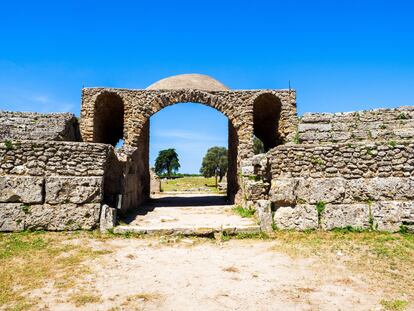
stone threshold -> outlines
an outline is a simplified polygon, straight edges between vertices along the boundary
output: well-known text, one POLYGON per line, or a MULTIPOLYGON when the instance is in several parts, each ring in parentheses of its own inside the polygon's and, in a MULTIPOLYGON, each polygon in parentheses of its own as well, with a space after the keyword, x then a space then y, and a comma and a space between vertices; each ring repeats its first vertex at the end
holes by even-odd
POLYGON ((228 235, 233 235, 247 233, 258 233, 261 231, 259 225, 238 226, 236 227, 232 226, 210 227, 173 227, 169 228, 158 226, 149 226, 147 227, 141 226, 119 225, 114 228, 113 232, 117 234, 123 234, 132 233, 137 234, 160 235, 174 235, 197 236, 210 236, 219 233, 225 233, 228 235))

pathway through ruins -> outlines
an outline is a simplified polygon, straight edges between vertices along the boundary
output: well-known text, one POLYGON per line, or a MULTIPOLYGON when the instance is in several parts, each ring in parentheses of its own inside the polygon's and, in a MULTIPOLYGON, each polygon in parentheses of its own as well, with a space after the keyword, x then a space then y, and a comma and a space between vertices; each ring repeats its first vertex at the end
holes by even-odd
POLYGON ((226 200, 226 196, 217 194, 199 193, 192 193, 186 194, 178 193, 163 193, 154 196, 148 203, 141 207, 133 214, 128 215, 122 222, 121 225, 115 228, 115 233, 124 233, 128 232, 141 233, 166 234, 211 235, 215 233, 224 231, 231 234, 245 232, 257 232, 261 229, 254 218, 243 218, 235 213, 233 210, 234 205, 229 204, 226 200))

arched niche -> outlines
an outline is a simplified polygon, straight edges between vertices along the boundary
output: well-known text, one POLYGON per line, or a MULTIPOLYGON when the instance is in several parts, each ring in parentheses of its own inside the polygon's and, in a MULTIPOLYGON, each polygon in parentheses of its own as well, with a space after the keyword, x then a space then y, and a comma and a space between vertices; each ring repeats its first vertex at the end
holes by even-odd
POLYGON ((124 103, 122 99, 118 94, 110 92, 104 92, 106 93, 99 94, 96 99, 94 109, 94 134, 93 141, 99 143, 105 143, 114 146, 124 137, 123 133, 124 125, 124 103))
POLYGON ((253 105, 253 109, 254 135, 261 140, 264 146, 265 152, 272 148, 283 143, 279 133, 279 124, 281 108, 281 102, 278 97, 271 93, 265 93, 258 96, 254 101, 253 105))

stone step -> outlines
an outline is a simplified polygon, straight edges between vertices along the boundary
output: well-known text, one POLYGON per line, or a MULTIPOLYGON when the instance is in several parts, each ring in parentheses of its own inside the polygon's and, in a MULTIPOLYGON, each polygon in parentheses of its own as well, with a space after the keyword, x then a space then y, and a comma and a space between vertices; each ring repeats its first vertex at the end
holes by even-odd
POLYGON ((206 236, 211 235, 215 233, 225 233, 229 235, 232 235, 244 233, 260 233, 260 226, 258 225, 232 226, 210 227, 193 227, 189 226, 171 227, 166 228, 165 226, 143 226, 123 225, 119 225, 114 228, 114 233, 119 234, 135 233, 136 234, 161 235, 175 235, 198 236, 206 236))

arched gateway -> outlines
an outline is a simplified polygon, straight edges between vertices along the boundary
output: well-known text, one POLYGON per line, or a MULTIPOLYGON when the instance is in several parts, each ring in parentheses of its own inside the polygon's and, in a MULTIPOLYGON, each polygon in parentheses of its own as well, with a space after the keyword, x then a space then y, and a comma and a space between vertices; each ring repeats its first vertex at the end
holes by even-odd
POLYGON ((103 88, 84 88, 82 94, 82 103, 80 128, 83 141, 105 143, 114 145, 121 139, 125 140, 123 147, 117 151, 118 161, 105 184, 105 198, 112 203, 115 195, 122 194, 122 212, 134 208, 149 197, 149 118, 165 107, 178 103, 195 102, 214 108, 224 114, 229 119, 229 152, 228 195, 231 200, 239 201, 241 194, 239 183, 242 161, 253 155, 253 139, 254 135, 260 138, 268 149, 292 140, 297 127, 295 91, 289 90, 231 90, 213 78, 197 74, 186 74, 163 79, 142 90, 103 88))

